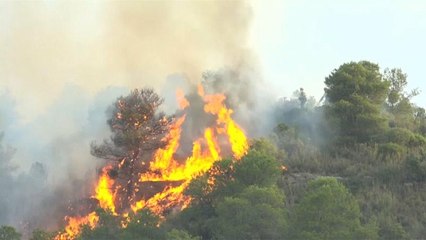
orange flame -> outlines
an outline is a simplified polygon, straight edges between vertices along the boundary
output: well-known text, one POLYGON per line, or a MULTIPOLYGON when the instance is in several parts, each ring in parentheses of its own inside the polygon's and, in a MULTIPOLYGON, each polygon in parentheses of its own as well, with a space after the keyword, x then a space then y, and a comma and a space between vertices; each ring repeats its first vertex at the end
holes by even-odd
MULTIPOLYGON (((206 94, 202 85, 198 85, 197 91, 204 101, 204 109, 205 113, 210 114, 216 117, 216 121, 214 125, 206 128, 202 137, 195 140, 192 147, 192 154, 183 162, 175 160, 175 154, 178 149, 182 131, 182 127, 186 118, 186 114, 176 119, 169 128, 169 131, 164 140, 167 141, 167 145, 163 148, 158 149, 154 154, 153 159, 150 163, 148 172, 141 173, 139 182, 171 182, 160 192, 147 199, 142 199, 133 203, 130 210, 136 212, 143 208, 147 208, 157 215, 162 216, 167 209, 176 208, 181 210, 187 207, 191 203, 191 198, 183 194, 184 190, 188 187, 192 179, 203 174, 211 169, 214 163, 222 159, 223 150, 218 143, 217 138, 220 135, 227 138, 234 159, 239 160, 248 152, 248 141, 243 131, 231 117, 233 110, 226 107, 225 102, 226 96, 222 94, 206 94)), ((109 177, 108 172, 112 167, 107 166, 102 169, 102 173, 97 183, 95 190, 95 196, 99 201, 100 207, 104 209, 109 209, 113 214, 118 215, 116 212, 114 190, 114 180, 109 177)), ((85 217, 79 218, 66 217, 68 224, 63 234, 57 236, 55 240, 73 239, 80 233, 82 224, 87 224, 92 228, 96 226, 99 217, 93 212, 85 217)), ((180 109, 187 109, 190 105, 189 101, 186 99, 182 90, 176 92, 180 109)), ((126 228, 128 220, 128 212, 120 213, 125 220, 121 225, 126 228)), ((214 184, 214 179, 209 179, 209 184, 214 184)))
POLYGON ((99 219, 99 218, 96 214, 96 212, 92 212, 86 216, 82 217, 66 217, 64 218, 68 221, 68 225, 65 228, 65 233, 60 234, 55 237, 55 240, 64 240, 73 239, 81 232, 81 228, 83 225, 87 225, 92 229, 95 227, 99 219))
POLYGON ((184 109, 189 106, 189 101, 185 98, 184 93, 181 88, 176 91, 176 96, 178 101, 179 107, 180 109, 184 109))
POLYGON ((111 190, 113 186, 114 182, 115 181, 109 178, 108 172, 113 167, 109 166, 107 166, 102 169, 102 174, 99 179, 97 185, 95 189, 96 194, 95 196, 99 201, 100 206, 101 208, 110 210, 113 214, 116 214, 115 209, 114 199, 114 195, 111 190))
POLYGON ((186 116, 179 118, 171 128, 169 134, 170 140, 168 145, 163 149, 159 149, 156 153, 153 161, 150 165, 150 172, 141 175, 140 181, 182 181, 182 184, 176 187, 170 187, 159 193, 147 200, 142 200, 134 204, 131 209, 135 212, 142 208, 147 207, 155 213, 160 214, 166 209, 181 202, 183 207, 189 204, 190 200, 182 194, 192 179, 208 171, 213 165, 217 161, 221 160, 220 149, 215 136, 217 134, 224 134, 228 136, 229 141, 234 158, 238 160, 245 155, 248 149, 248 141, 243 131, 234 121, 231 116, 233 111, 225 106, 224 101, 226 98, 224 94, 206 95, 202 85, 198 85, 198 93, 203 99, 205 103, 204 112, 217 116, 216 126, 206 128, 204 132, 204 137, 196 140, 193 144, 192 155, 185 160, 184 164, 180 164, 172 157, 179 146, 181 128, 186 116), (166 201, 169 204, 161 204, 166 201))
POLYGON ((225 130, 228 135, 233 154, 235 159, 239 159, 247 153, 248 147, 248 142, 246 137, 244 133, 240 127, 235 123, 231 116, 233 112, 233 110, 226 107, 223 102, 227 98, 222 94, 217 94, 213 95, 208 95, 204 96, 204 101, 207 103, 204 107, 204 111, 212 114, 217 116, 217 124, 224 127, 218 127, 218 132, 221 133, 225 130))

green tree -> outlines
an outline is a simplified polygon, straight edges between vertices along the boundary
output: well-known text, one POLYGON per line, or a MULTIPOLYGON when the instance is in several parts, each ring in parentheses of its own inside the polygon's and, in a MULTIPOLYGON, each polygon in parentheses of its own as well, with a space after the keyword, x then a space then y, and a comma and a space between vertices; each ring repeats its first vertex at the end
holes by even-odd
POLYGON ((284 208, 284 195, 276 188, 264 188, 256 186, 250 186, 240 194, 234 197, 226 197, 223 201, 219 202, 216 208, 217 217, 213 221, 213 230, 215 238, 220 239, 283 239, 286 228, 286 218, 284 208))
POLYGON ((387 99, 388 107, 390 114, 391 112, 392 119, 390 123, 391 126, 401 127, 408 128, 412 131, 415 127, 415 106, 410 102, 411 98, 419 94, 419 90, 415 89, 408 93, 405 90, 408 83, 407 78, 407 74, 403 73, 401 69, 393 68, 395 69, 385 69, 384 74, 384 79, 390 83, 390 88, 387 99))
POLYGON ((22 235, 16 231, 13 227, 9 226, 1 226, 0 229, 0 240, 20 240, 22 235))
POLYGON ((215 176, 215 185, 213 190, 209 194, 211 197, 213 202, 216 201, 221 200, 225 197, 229 197, 238 194, 248 187, 254 185, 262 187, 268 187, 276 185, 278 178, 281 174, 280 165, 276 157, 278 153, 276 149, 270 143, 263 139, 264 140, 255 140, 249 152, 241 160, 237 161, 224 162, 219 164, 218 172, 220 172, 219 176, 215 176))
POLYGON ((260 186, 270 186, 276 184, 277 181, 280 174, 280 166, 275 156, 274 152, 270 152, 269 147, 265 144, 266 149, 264 148, 254 149, 250 150, 248 154, 241 159, 243 160, 236 162, 234 167, 235 171, 234 176, 236 182, 245 186, 255 185, 260 186))
POLYGON ((381 113, 381 109, 385 102, 389 87, 389 83, 383 79, 378 65, 365 61, 359 62, 352 62, 341 65, 338 69, 334 70, 325 80, 326 87, 325 90, 326 96, 329 103, 329 111, 337 120, 339 128, 340 141, 346 143, 368 142, 373 140, 373 138, 382 133, 387 126, 385 117, 381 113))
POLYGON ((384 71, 384 77, 390 84, 390 91, 389 91, 387 100, 391 108, 392 108, 405 97, 404 90, 407 84, 408 84, 407 79, 407 74, 403 73, 401 69, 390 69, 386 68, 384 71))
POLYGON ((293 218, 291 235, 293 239, 313 239, 317 240, 324 239, 377 239, 377 228, 370 226, 362 226, 360 220, 361 215, 358 203, 345 187, 334 178, 327 177, 323 177, 309 182, 306 194, 301 201, 296 207, 292 217, 293 218))

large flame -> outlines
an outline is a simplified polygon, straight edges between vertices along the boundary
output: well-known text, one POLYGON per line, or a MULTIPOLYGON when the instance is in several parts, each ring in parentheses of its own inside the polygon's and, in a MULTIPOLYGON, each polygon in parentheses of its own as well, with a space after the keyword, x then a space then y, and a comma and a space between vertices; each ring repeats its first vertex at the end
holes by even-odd
POLYGON ((96 195, 95 194, 97 200, 99 200, 99 204, 101 208, 110 210, 113 214, 116 214, 115 209, 114 198, 114 194, 112 191, 112 187, 114 183, 114 180, 110 179, 109 175, 108 177, 108 172, 112 167, 108 165, 102 169, 102 173, 99 179, 95 189, 96 195))
MULTIPOLYGON (((223 152, 217 138, 220 135, 226 137, 234 159, 238 160, 245 155, 248 149, 248 141, 243 131, 231 117, 233 110, 226 107, 224 102, 226 98, 224 94, 206 94, 202 86, 198 85, 198 94, 203 100, 205 113, 215 116, 216 120, 213 126, 208 127, 204 129, 204 134, 193 142, 192 150, 192 154, 183 161, 179 161, 175 158, 175 154, 179 147, 183 125, 186 119, 186 115, 177 118, 171 125, 168 133, 166 137, 168 144, 163 148, 158 149, 154 154, 153 159, 150 163, 149 170, 140 174, 139 182, 163 182, 168 183, 163 190, 148 198, 135 201, 131 206, 131 211, 136 212, 144 208, 147 208, 157 215, 162 216, 166 210, 173 208, 182 209, 188 206, 191 201, 190 197, 183 194, 192 179, 210 170, 214 163, 221 160, 223 152)), ((116 210, 116 198, 113 190, 114 186, 114 180, 109 177, 108 172, 112 167, 106 165, 103 169, 96 186, 95 191, 96 193, 95 198, 99 200, 99 204, 101 208, 106 209, 117 215, 116 210)), ((94 211, 87 216, 79 218, 75 218, 67 217, 68 223, 64 233, 56 237, 56 239, 74 239, 77 234, 81 231, 81 225, 86 224, 93 228, 96 224, 98 219, 94 211)), ((181 90, 177 90, 177 98, 181 109, 189 108, 190 104, 181 90)), ((120 214, 124 217, 128 216, 128 211, 120 214)))

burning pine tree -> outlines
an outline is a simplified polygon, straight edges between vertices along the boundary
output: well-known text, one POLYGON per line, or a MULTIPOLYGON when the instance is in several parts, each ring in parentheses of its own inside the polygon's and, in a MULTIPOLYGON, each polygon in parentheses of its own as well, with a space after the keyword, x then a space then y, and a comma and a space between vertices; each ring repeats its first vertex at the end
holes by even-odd
MULTIPOLYGON (((105 140, 103 144, 99 145, 92 144, 92 155, 110 161, 103 171, 105 190, 110 187, 107 179, 113 179, 119 187, 114 193, 118 199, 119 205, 116 210, 113 203, 108 207, 112 211, 122 212, 129 208, 133 202, 136 193, 140 191, 139 187, 139 182, 140 174, 148 171, 148 162, 154 150, 165 146, 167 142, 164 138, 172 117, 166 117, 164 113, 157 111, 163 101, 152 89, 136 89, 127 96, 118 98, 112 108, 112 116, 107 122, 112 133, 110 141, 105 140)), ((102 188, 98 190, 99 197, 105 198, 102 192, 102 188)))
MULTIPOLYGON (((191 199, 182 193, 188 186, 192 179, 209 171, 215 162, 221 160, 223 156, 232 155, 234 159, 238 160, 245 155, 248 149, 247 139, 243 131, 234 121, 231 116, 233 111, 225 105, 226 96, 222 94, 206 94, 203 88, 200 84, 197 92, 187 99, 181 90, 177 92, 180 109, 174 117, 167 116, 158 110, 163 101, 154 91, 149 89, 135 90, 127 97, 120 97, 113 106, 112 116, 108 121, 112 134, 110 141, 105 140, 101 145, 92 144, 92 154, 97 157, 108 160, 101 173, 94 190, 95 194, 92 199, 95 199, 100 207, 126 219, 130 212, 135 213, 142 209, 147 209, 159 216, 165 216, 170 209, 183 209, 190 203, 191 199), (192 134, 183 134, 184 130, 191 130, 192 134), (201 123, 196 125, 197 130, 193 131, 194 123, 201 123), (193 133, 201 133, 196 137, 193 133)), ((80 216, 66 217, 67 225, 64 233, 58 235, 55 239, 74 239, 79 233, 83 224, 95 227, 99 218, 94 211, 85 213, 80 216)))

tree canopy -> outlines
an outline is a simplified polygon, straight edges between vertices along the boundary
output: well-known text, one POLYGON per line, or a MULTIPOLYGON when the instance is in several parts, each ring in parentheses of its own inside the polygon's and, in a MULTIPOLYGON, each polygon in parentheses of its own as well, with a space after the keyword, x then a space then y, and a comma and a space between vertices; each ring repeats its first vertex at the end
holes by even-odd
POLYGON ((382 133, 387 128, 386 118, 381 115, 381 111, 385 102, 389 88, 389 82, 384 80, 378 65, 367 61, 352 62, 341 65, 338 69, 334 70, 325 80, 325 92, 329 105, 330 113, 337 119, 340 135, 341 136, 339 140, 347 143, 366 142, 371 142, 373 138, 382 133))
POLYGON ((292 224, 292 236, 296 239, 355 239, 377 239, 377 230, 373 229, 369 229, 361 225, 360 221, 361 213, 358 204, 355 199, 343 185, 334 178, 327 178, 323 177, 309 182, 307 192, 296 208, 292 224))

